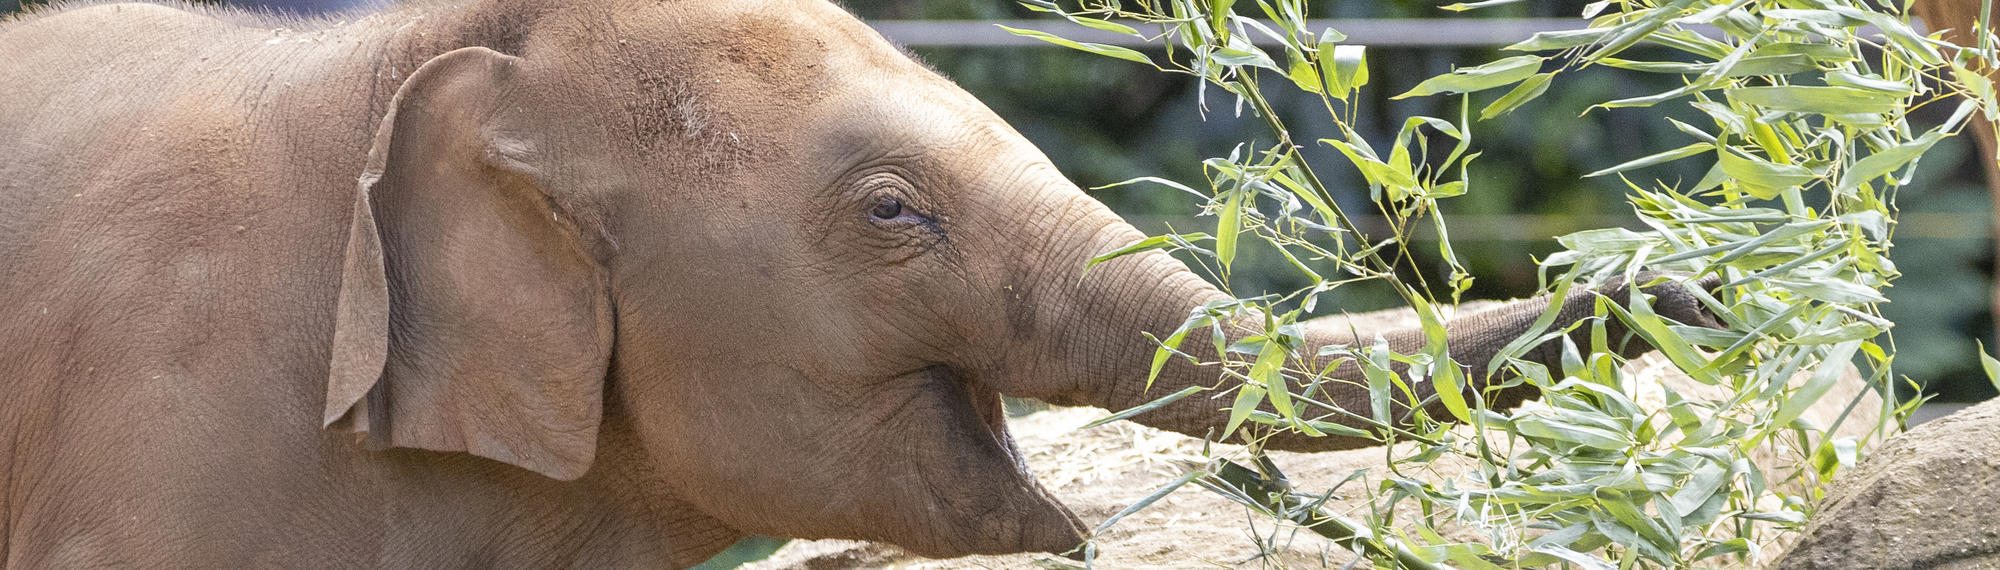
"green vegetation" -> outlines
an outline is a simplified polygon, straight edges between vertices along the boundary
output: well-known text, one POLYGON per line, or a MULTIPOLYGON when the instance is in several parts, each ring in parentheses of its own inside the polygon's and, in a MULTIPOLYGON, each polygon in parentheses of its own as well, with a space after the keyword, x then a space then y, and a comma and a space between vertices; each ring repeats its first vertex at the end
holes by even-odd
MULTIPOLYGON (((1176 348, 1239 314, 1268 314, 1274 333, 1218 348, 1219 389, 1233 392, 1229 435, 1254 444, 1271 431, 1370 438, 1406 451, 1389 454, 1390 476, 1374 482, 1372 515, 1356 521, 1314 508, 1315 493, 1292 493, 1269 461, 1257 456, 1254 471, 1220 459, 1175 483, 1197 482, 1273 518, 1291 520, 1384 565, 1686 567, 1754 556, 1764 538, 1804 522, 1821 487, 1914 404, 1896 405, 1882 289, 1900 274, 1888 254, 1896 229, 1896 198, 1924 153, 1971 123, 1975 113, 2000 114, 1987 79, 1991 51, 1949 45, 1911 30, 1902 15, 1850 0, 1645 0, 1591 3, 1587 30, 1544 33, 1508 48, 1517 54, 1425 79, 1396 98, 1457 95, 1456 117, 1409 116, 1387 145, 1357 132, 1358 92, 1370 83, 1364 47, 1344 44, 1341 33, 1307 29, 1304 0, 1253 0, 1236 13, 1233 0, 1131 0, 1069 8, 1044 0, 1023 3, 1082 25, 1160 41, 1164 55, 1035 35, 1045 41, 1201 79, 1207 112, 1255 116, 1275 139, 1202 162, 1206 192, 1159 177, 1132 180, 1204 196, 1211 224, 1201 232, 1170 231, 1101 257, 1162 248, 1186 252, 1227 287, 1240 251, 1274 251, 1307 285, 1285 293, 1248 295, 1206 308, 1162 340, 1155 363, 1187 356, 1176 348), (1577 73, 1598 67, 1675 77, 1678 85, 1659 92, 1597 101, 1584 112, 1681 104, 1697 112, 1692 120, 1660 117, 1685 143, 1586 175, 1622 187, 1644 231, 1612 227, 1571 233, 1557 240, 1565 249, 1541 259, 1547 287, 1560 299, 1573 283, 1636 278, 1643 269, 1719 278, 1723 285, 1706 302, 1730 330, 1718 331, 1662 321, 1639 294, 1629 306, 1599 301, 1590 346, 1566 345, 1562 371, 1518 360, 1479 371, 1498 385, 1533 384, 1543 402, 1511 412, 1487 409, 1482 393, 1466 401, 1455 388, 1473 384, 1445 346, 1440 306, 1457 302, 1473 281, 1453 249, 1443 205, 1475 194, 1473 125, 1530 105, 1577 73), (1385 285, 1415 309, 1431 340, 1420 352, 1399 355, 1381 344, 1320 351, 1357 362, 1366 371, 1371 410, 1345 410, 1316 399, 1328 371, 1301 366, 1303 340, 1290 325, 1311 312, 1322 294, 1365 281, 1385 285), (1697 382, 1725 389, 1726 398, 1691 398, 1668 392, 1665 411, 1645 413, 1602 328, 1606 318, 1622 321, 1697 382), (1853 364, 1884 399, 1884 420, 1857 439, 1800 418, 1853 364), (1305 155, 1309 145, 1332 146, 1369 188, 1367 204, 1387 225, 1364 229, 1305 155), (1282 89, 1311 94, 1336 136, 1304 141, 1267 95, 1282 89), (1691 161, 1706 167, 1695 182, 1639 179, 1650 167, 1691 161), (1408 386, 1436 382, 1449 417, 1428 417, 1408 386), (1426 477, 1427 465, 1446 457, 1476 462, 1469 479, 1426 477), (1926 106, 1957 106, 1938 124, 1922 129, 1909 116, 1926 106), (1759 449, 1797 454, 1802 470, 1757 463, 1759 449), (1449 542, 1439 532, 1449 524, 1476 528, 1484 541, 1449 542), (1672 57, 1635 57, 1641 41, 1670 49, 1672 57), (1391 415, 1396 400, 1416 410, 1407 425, 1391 415), (1415 267, 1426 258, 1445 264, 1437 279, 1415 267), (1359 419, 1377 428, 1355 431, 1327 420, 1359 419), (1253 36, 1283 45, 1266 51, 1253 36), (1418 246, 1419 227, 1436 237, 1418 246)), ((1511 355, 1564 332, 1542 330, 1513 344, 1511 355)), ((1499 0, 1446 7, 1461 10, 1513 3, 1499 0)))

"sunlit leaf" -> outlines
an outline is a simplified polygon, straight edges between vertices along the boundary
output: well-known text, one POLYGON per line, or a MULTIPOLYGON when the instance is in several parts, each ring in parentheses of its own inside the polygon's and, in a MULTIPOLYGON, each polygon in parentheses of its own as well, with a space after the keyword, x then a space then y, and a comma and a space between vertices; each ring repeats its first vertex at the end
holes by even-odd
POLYGON ((1524 80, 1509 92, 1485 107, 1480 114, 1480 119, 1485 120, 1507 113, 1539 97, 1546 92, 1554 77, 1555 72, 1535 74, 1524 80))
POLYGON ((1368 75, 1364 46, 1356 45, 1334 45, 1323 40, 1319 47, 1319 58, 1320 73, 1327 81, 1334 96, 1344 100, 1349 92, 1368 84, 1368 75))
POLYGON ((1123 47, 1092 43, 1078 42, 1035 30, 1013 28, 1003 25, 996 25, 1011 33, 1040 40, 1057 45, 1105 56, 1124 60, 1153 65, 1152 61, 1143 53, 1123 47))
POLYGON ((1240 188, 1228 191, 1224 204, 1218 215, 1216 234, 1216 259, 1227 268, 1233 262, 1241 229, 1240 217, 1243 199, 1248 192, 1240 188))
POLYGON ((1288 351, 1282 342, 1271 341, 1264 344, 1248 374, 1253 381, 1262 382, 1268 390, 1269 398, 1274 408, 1285 418, 1292 418, 1296 416, 1289 394, 1289 388, 1281 370, 1289 355, 1288 351))
POLYGON ((1715 145, 1710 143, 1695 143, 1675 149, 1643 157, 1584 175, 1585 178, 1594 177, 1661 164, 1701 154, 1715 150, 1715 145))
POLYGON ((1587 45, 1601 41, 1614 30, 1610 28, 1587 28, 1575 30, 1565 30, 1535 33, 1529 39, 1507 46, 1502 49, 1514 51, 1547 51, 1567 49, 1587 45))
POLYGON ((1738 183, 1743 190, 1761 199, 1774 199, 1784 190, 1801 186, 1813 180, 1816 176, 1809 170, 1800 166, 1774 163, 1744 156, 1735 152, 1725 152, 1718 155, 1718 160, 1722 170, 1738 183))
POLYGON ((1461 69, 1425 80, 1409 91, 1392 98, 1399 99, 1445 93, 1463 93, 1483 90, 1513 84, 1536 74, 1543 60, 1540 56, 1525 55, 1506 58, 1483 65, 1461 69))
POLYGON ((1832 346, 1822 361, 1823 362, 1797 391, 1784 400, 1772 417, 1770 424, 1774 426, 1784 426, 1800 416, 1830 390, 1848 367, 1850 361, 1859 347, 1859 341, 1850 341, 1832 346))
POLYGON ((1825 114, 1863 114, 1886 113, 1897 109, 1902 98, 1900 94, 1848 87, 1826 86, 1768 86, 1764 87, 1745 87, 1728 90, 1727 94, 1732 99, 1775 110, 1825 114))
POLYGON ((1208 475, 1207 471, 1197 470, 1191 470, 1163 485, 1136 502, 1110 517, 1101 523, 1093 530, 1093 534, 1102 534, 1119 521, 1155 503, 1195 479, 1208 475))
POLYGON ((1096 265, 1114 259, 1140 252, 1179 246, 1179 244, 1209 239, 1209 235, 1204 233, 1191 233, 1187 234, 1166 234, 1145 238, 1112 251, 1094 257, 1086 263, 1084 268, 1085 272, 1096 265))
POLYGON ((1085 429, 1131 418, 1140 414, 1157 409, 1207 389, 1201 386, 1191 386, 1161 397, 1144 404, 1123 410, 1106 417, 1091 422, 1079 427, 1078 429, 1085 429))
POLYGON ((1265 389, 1261 386, 1254 384, 1242 384, 1232 405, 1228 421, 1225 428, 1221 433, 1221 437, 1226 438, 1232 436, 1245 419, 1265 400, 1264 395, 1265 389))
POLYGON ((1983 341, 1976 341, 1979 351, 1981 366, 1990 383, 1998 389, 2000 389, 2000 361, 1991 356, 1983 346, 1983 341))
POLYGON ((1860 184, 1885 175, 1916 159, 1932 146, 1947 136, 1944 132, 1934 130, 1910 142, 1876 152, 1856 162, 1843 173, 1835 189, 1845 194, 1851 194, 1858 190, 1860 184))

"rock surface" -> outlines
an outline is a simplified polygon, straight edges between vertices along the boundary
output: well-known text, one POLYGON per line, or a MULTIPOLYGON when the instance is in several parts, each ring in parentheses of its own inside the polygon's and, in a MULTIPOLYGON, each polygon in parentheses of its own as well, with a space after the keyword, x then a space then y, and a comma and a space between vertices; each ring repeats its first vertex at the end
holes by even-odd
POLYGON ((1994 400, 1921 425, 1885 441, 1850 474, 1834 484, 1826 502, 1797 545, 1775 565, 1778 570, 1893 569, 1960 570, 2000 568, 2000 436, 2000 400, 1994 400))

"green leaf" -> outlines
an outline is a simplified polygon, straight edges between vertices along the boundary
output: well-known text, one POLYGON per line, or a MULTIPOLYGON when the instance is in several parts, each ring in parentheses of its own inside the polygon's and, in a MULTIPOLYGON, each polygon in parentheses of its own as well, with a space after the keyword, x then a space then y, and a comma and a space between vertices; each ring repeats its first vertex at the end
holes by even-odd
POLYGON ((1538 416, 1531 416, 1514 421, 1514 428, 1523 435, 1529 437, 1573 443, 1596 449, 1608 451, 1622 451, 1632 446, 1632 442, 1620 434, 1605 429, 1576 424, 1538 416))
POLYGON ((1216 259, 1226 268, 1232 264, 1235 255, 1240 229, 1239 219, 1242 199, 1248 190, 1240 187, 1230 190, 1222 210, 1218 214, 1216 241, 1216 259))
POLYGON ((1683 147, 1650 155, 1587 174, 1583 177, 1588 178, 1666 163, 1715 150, 1715 145, 1711 143, 1695 143, 1683 147))
POLYGON ((1832 115, 1843 114, 1871 114, 1892 112, 1900 108, 1902 95, 1858 88, 1831 86, 1765 86, 1739 88, 1727 90, 1727 96, 1735 100, 1775 110, 1832 115))
POLYGON ((1106 417, 1093 421, 1078 428, 1085 429, 1131 418, 1140 414, 1160 408, 1179 400, 1208 389, 1202 386, 1191 386, 1144 404, 1123 410, 1106 417))
POLYGON ((1141 52, 1121 47, 1101 44, 1078 42, 1035 30, 1014 28, 1002 25, 997 26, 1014 34, 1032 38, 1058 45, 1096 54, 1145 64, 1152 66, 1153 62, 1141 52))
POLYGON ((1615 68, 1648 73, 1657 73, 1691 75, 1697 75, 1705 72, 1711 68, 1713 64, 1707 63, 1677 62, 1654 62, 1634 61, 1608 57, 1600 59, 1598 63, 1615 68))
POLYGON ((1219 434, 1218 439, 1226 439, 1232 436, 1245 419, 1263 402, 1265 389, 1260 385, 1246 383, 1241 385, 1232 406, 1228 422, 1223 432, 1219 434))
POLYGON ((1207 195, 1183 184, 1164 178, 1149 176, 1143 176, 1094 187, 1090 190, 1097 190, 1128 185, 1140 182, 1148 182, 1165 186, 1202 198, 1206 199, 1207 195))
POLYGON ((1681 337, 1654 312, 1649 302, 1643 302, 1635 295, 1628 309, 1600 296, 1601 304, 1629 324, 1635 333, 1648 344, 1666 356, 1692 379, 1707 385, 1715 385, 1721 382, 1710 361, 1688 341, 1681 337))
POLYGON ((1836 188, 1842 194, 1853 195, 1861 184, 1885 175, 1916 159, 1931 147, 1949 135, 1939 130, 1933 130, 1910 142, 1876 152, 1856 162, 1843 173, 1836 188))
POLYGON ((1274 408, 1285 418, 1295 418, 1296 414, 1292 406, 1287 384, 1282 371, 1282 366, 1287 360, 1289 353, 1284 344, 1276 339, 1269 339, 1263 346, 1247 375, 1252 379, 1263 383, 1269 391, 1269 396, 1274 408))
POLYGON ((1463 393, 1467 384, 1463 367, 1456 362, 1446 359, 1433 375, 1434 386, 1441 402, 1452 415, 1462 423, 1471 424, 1472 420, 1467 402, 1463 393))
POLYGON ((1390 414, 1392 398, 1391 387, 1396 383, 1395 374, 1390 368, 1390 351, 1385 340, 1378 338, 1372 350, 1368 351, 1366 358, 1360 359, 1357 363, 1363 371, 1368 387, 1370 397, 1371 417, 1376 421, 1383 424, 1391 424, 1393 419, 1390 414))
POLYGON ((1483 65, 1469 68, 1463 68, 1425 80, 1409 91, 1392 98, 1399 99, 1445 93, 1468 93, 1513 84, 1536 74, 1543 60, 1540 56, 1525 55, 1506 58, 1483 65))
POLYGON ((1525 0, 1483 0, 1478 2, 1468 3, 1453 3, 1439 8, 1448 11, 1460 12, 1500 5, 1504 5, 1518 3, 1525 0))
POLYGON ((1982 368, 1990 381, 1996 388, 2000 388, 2000 361, 1991 356, 1983 346, 1983 341, 1976 341, 1979 352, 1982 368))
POLYGON ((1388 164, 1361 154, 1360 148, 1341 141, 1330 139, 1321 140, 1341 151, 1360 171, 1371 184, 1389 187, 1400 191, 1418 186, 1417 180, 1406 171, 1393 167, 1388 164))
POLYGON ((1693 472, 1669 498, 1668 502, 1678 516, 1686 517, 1706 503, 1720 489, 1728 477, 1728 469, 1721 465, 1711 462, 1705 462, 1693 472))
POLYGON ((1830 330, 1817 330, 1791 338, 1791 343, 1799 345, 1834 344, 1842 342, 1872 338, 1882 332, 1880 328, 1866 322, 1852 322, 1830 330))
POLYGON ((1725 73, 1724 77, 1775 76, 1784 76, 1816 70, 1818 67, 1812 58, 1802 54, 1764 55, 1765 56, 1753 55, 1743 59, 1725 73))
POLYGON ((1825 79, 1828 84, 1833 86, 1848 87, 1893 94, 1899 97, 1911 95, 1916 91, 1908 84, 1886 80, 1874 75, 1864 75, 1842 71, 1833 71, 1826 74, 1825 79))
POLYGON ((1510 112, 1522 105, 1539 97, 1546 92, 1556 72, 1535 74, 1524 80, 1509 92, 1482 109, 1479 119, 1486 120, 1510 112))
POLYGON ((1752 57, 1761 57, 1791 55, 1798 55, 1806 57, 1817 62, 1835 64, 1851 61, 1856 58, 1845 48, 1839 45, 1824 43, 1779 42, 1760 46, 1752 53, 1752 57))
POLYGON ((1319 62, 1321 76, 1325 78, 1329 85, 1333 96, 1342 100, 1346 99, 1348 93, 1367 84, 1369 78, 1366 64, 1365 47, 1358 45, 1334 45, 1323 40, 1319 47, 1319 62))
POLYGON ((1860 345, 1860 341, 1850 341, 1833 346, 1815 369, 1811 377, 1788 398, 1784 398, 1777 412, 1773 414, 1768 429, 1778 429, 1788 425, 1800 416, 1834 386, 1837 381, 1850 366, 1850 362, 1860 345))
POLYGON ((1205 315, 1200 315, 1190 319, 1156 348, 1150 367, 1145 387, 1148 391, 1166 363, 1194 328, 1210 324, 1213 320, 1205 315))
POLYGON ((1288 64, 1286 75, 1294 84, 1302 90, 1313 93, 1319 93, 1323 92, 1322 80, 1313 65, 1305 60, 1294 58, 1288 64))
POLYGON ((1594 556, 1555 545, 1545 545, 1534 548, 1535 552, 1543 553, 1587 570, 1618 570, 1618 566, 1604 561, 1594 556))
POLYGON ((1613 33, 1605 39, 1602 46, 1587 56, 1592 61, 1613 55, 1643 40, 1651 38, 1657 41, 1663 38, 1666 34, 1655 34, 1662 27, 1679 15, 1680 11, 1693 4, 1695 0, 1677 0, 1655 8, 1628 13, 1633 18, 1612 28, 1613 33))
POLYGON ((1166 234, 1145 238, 1112 251, 1097 256, 1088 261, 1084 269, 1086 273, 1093 267, 1098 264, 1131 254, 1152 250, 1178 246, 1185 243, 1207 239, 1209 235, 1205 233, 1191 233, 1189 234, 1166 234))
POLYGON ((1261 49, 1257 47, 1247 38, 1241 36, 1231 37, 1228 44, 1211 52, 1209 57, 1213 62, 1223 65, 1235 67, 1247 66, 1264 68, 1280 72, 1284 71, 1261 49))
POLYGON ((1856 304, 1885 302, 1888 300, 1875 290, 1863 285, 1836 279, 1824 279, 1808 281, 1800 281, 1773 278, 1767 279, 1768 283, 1779 285, 1810 298, 1827 302, 1856 304))
POLYGON ((1847 17, 1864 21, 1875 26, 1890 38, 1892 42, 1905 50, 1927 66, 1940 66, 1946 63, 1944 58, 1929 41, 1897 17, 1882 13, 1841 6, 1834 6, 1829 9, 1834 12, 1847 17))
POLYGON ((1084 26, 1100 30, 1132 36, 1140 36, 1136 30, 1128 26, 1105 20, 1064 14, 1071 21, 1084 26))
POLYGON ((1561 50, 1596 43, 1604 39, 1614 29, 1610 28, 1585 28, 1585 29, 1537 32, 1528 39, 1502 48, 1511 51, 1542 51, 1561 50))
POLYGON ((1120 520, 1149 506, 1190 482, 1198 478, 1208 475, 1207 471, 1196 469, 1183 474, 1102 522, 1093 530, 1093 534, 1102 534, 1120 520))
POLYGON ((1784 190, 1801 186, 1813 180, 1815 176, 1810 170, 1796 165, 1779 164, 1743 156, 1735 152, 1723 152, 1717 156, 1722 170, 1737 182, 1744 191, 1760 199, 1774 199, 1784 190))

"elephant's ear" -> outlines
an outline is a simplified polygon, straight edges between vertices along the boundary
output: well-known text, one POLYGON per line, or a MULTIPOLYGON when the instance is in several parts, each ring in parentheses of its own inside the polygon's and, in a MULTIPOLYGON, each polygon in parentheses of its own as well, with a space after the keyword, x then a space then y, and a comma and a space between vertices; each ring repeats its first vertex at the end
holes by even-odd
POLYGON ((463 48, 425 62, 400 88, 376 136, 354 205, 339 297, 323 421, 328 428, 367 432, 375 445, 465 452, 509 463, 564 481, 581 476, 593 461, 613 332, 606 276, 584 248, 571 219, 547 196, 531 170, 499 150, 531 147, 518 140, 495 140, 518 132, 492 123, 511 110, 502 105, 519 59, 482 48, 463 48))

